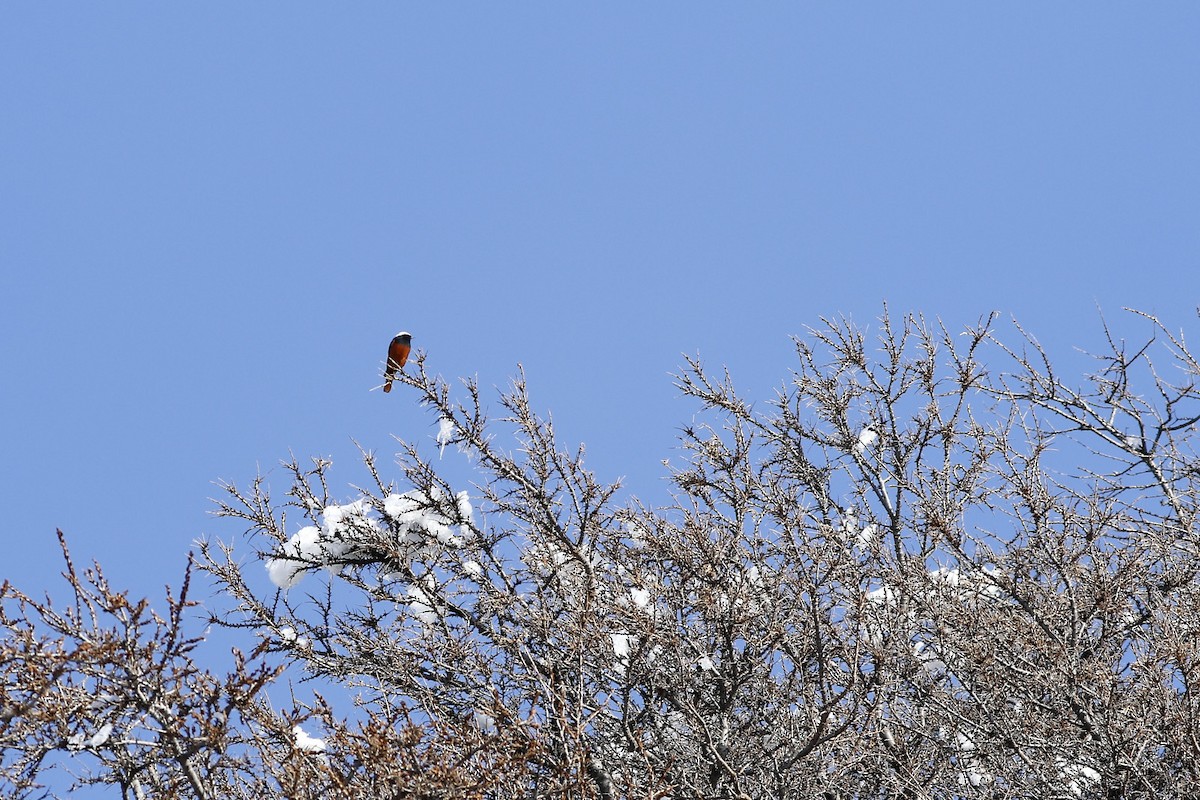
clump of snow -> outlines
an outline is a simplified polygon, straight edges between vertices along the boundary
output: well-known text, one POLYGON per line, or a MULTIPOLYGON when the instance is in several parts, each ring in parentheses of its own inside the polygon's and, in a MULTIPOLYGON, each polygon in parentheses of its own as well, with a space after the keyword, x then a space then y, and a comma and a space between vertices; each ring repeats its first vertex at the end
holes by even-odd
POLYGON ((859 455, 863 455, 867 449, 879 438, 879 433, 869 426, 865 426, 860 432, 854 446, 854 452, 859 455))
POLYGON ((475 525, 472 503, 468 492, 464 490, 457 493, 456 498, 456 504, 459 517, 462 523, 459 527, 460 535, 465 539, 469 539, 472 534, 472 529, 475 525))
POLYGON ((492 733, 496 731, 495 717, 481 710, 477 709, 473 711, 472 718, 475 727, 482 732, 487 733, 492 733))
POLYGON ((933 582, 950 587, 958 598, 964 601, 982 599, 996 600, 1005 597, 1005 592, 994 576, 994 567, 986 566, 980 571, 974 570, 964 572, 956 568, 940 566, 929 571, 929 575, 933 582))
POLYGON ((340 535, 349 536, 360 535, 365 532, 375 531, 379 529, 378 523, 371 515, 373 509, 366 497, 345 505, 331 505, 323 509, 322 516, 324 524, 324 532, 331 537, 340 535))
POLYGON ((394 536, 394 543, 399 545, 400 563, 392 566, 410 566, 415 562, 435 558, 446 551, 460 547, 471 534, 467 524, 459 526, 462 536, 453 533, 456 521, 473 524, 473 511, 468 493, 460 492, 455 496, 453 510, 445 512, 446 500, 444 493, 435 488, 428 493, 418 490, 388 495, 382 502, 383 521, 378 518, 374 500, 364 497, 347 504, 326 506, 320 513, 320 526, 311 525, 301 528, 266 563, 269 579, 280 589, 291 589, 310 571, 321 566, 336 574, 349 560, 373 554, 385 537, 394 536), (458 519, 451 519, 448 513, 456 515, 458 519))
POLYGON ((645 612, 651 612, 653 605, 649 590, 638 588, 632 588, 630 591, 631 598, 634 605, 641 610, 645 612))
POLYGON ((878 526, 874 523, 870 523, 862 528, 858 534, 855 541, 855 547, 861 551, 869 551, 877 538, 878 530, 878 526))
POLYGON ((431 625, 437 622, 438 616, 435 608, 436 602, 434 598, 436 589, 432 584, 432 580, 427 575, 425 585, 414 584, 409 586, 406 593, 409 599, 408 607, 411 614, 424 625, 431 625))
POLYGON ((440 509, 445 495, 435 487, 428 494, 419 490, 414 490, 401 494, 390 494, 384 501, 384 514, 400 527, 402 539, 411 543, 419 543, 427 537, 431 537, 447 547, 456 547, 461 545, 461 540, 450 531, 454 521, 446 516, 440 509))
POLYGON ((114 725, 110 722, 103 725, 89 736, 85 731, 74 734, 67 739, 67 747, 72 750, 92 749, 100 747, 109 740, 114 729, 114 725))
POLYGON ((897 600, 895 592, 890 586, 882 586, 866 593, 866 599, 871 602, 890 606, 895 605, 897 600))
POLYGON ((445 446, 453 441, 454 435, 454 425, 451 419, 444 417, 440 417, 438 425, 438 432, 436 436, 436 440, 439 447, 439 458, 444 452, 445 446))
POLYGON ((856 509, 852 506, 848 506, 842 509, 840 523, 842 531, 847 534, 854 535, 858 534, 858 514, 856 509))
POLYGON ((955 587, 959 586, 961 577, 958 569, 945 567, 943 566, 930 571, 931 578, 944 582, 947 586, 955 587))
POLYGON ((305 732, 301 726, 297 725, 293 727, 294 742, 296 749, 306 752, 315 754, 324 753, 327 748, 327 744, 323 739, 312 736, 305 732))
POLYGON ((301 649, 306 649, 311 645, 310 640, 306 637, 300 636, 294 628, 290 626, 283 626, 279 631, 280 637, 283 641, 292 644, 301 649))
POLYGON ((975 788, 993 781, 993 776, 983 771, 974 753, 977 745, 967 736, 959 731, 956 735, 960 756, 960 762, 963 767, 963 772, 959 777, 959 785, 968 783, 975 788))
POLYGON ((864 618, 865 634, 868 642, 875 646, 881 645, 893 632, 895 622, 889 612, 898 609, 900 599, 894 588, 886 584, 866 592, 865 597, 869 604, 865 610, 864 618))
POLYGON ((1060 759, 1058 765, 1061 775, 1066 781, 1066 788, 1074 797, 1081 797, 1090 789, 1092 785, 1099 782, 1102 776, 1097 770, 1082 764, 1072 764, 1060 759))
POLYGON ((315 526, 306 526, 293 535, 282 548, 279 556, 268 560, 266 566, 271 581, 279 588, 288 589, 296 585, 302 578, 307 568, 324 560, 321 543, 321 530, 315 526))
MULTIPOLYGON (((619 672, 624 673, 629 669, 631 662, 631 655, 640 642, 638 635, 626 633, 611 633, 610 637, 615 657, 615 667, 619 672)), ((647 663, 653 662, 662 650, 662 646, 656 645, 639 652, 639 659, 647 663)))
POLYGON ((612 642, 614 651, 617 658, 623 660, 627 659, 630 653, 632 643, 636 637, 628 634, 619 634, 615 633, 610 635, 612 642))

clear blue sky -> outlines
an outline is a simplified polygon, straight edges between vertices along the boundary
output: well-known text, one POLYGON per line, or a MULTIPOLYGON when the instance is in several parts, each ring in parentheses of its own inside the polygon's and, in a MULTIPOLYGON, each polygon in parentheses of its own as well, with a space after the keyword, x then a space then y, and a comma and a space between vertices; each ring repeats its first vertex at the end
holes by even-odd
POLYGON ((1100 342, 1096 308, 1141 307, 1200 334, 1192 311, 1200 297, 1200 4, 911 4, 309 4, 8 3, 0 12, 0 263, 3 269, 2 481, 10 559, 0 574, 36 591, 58 570, 53 528, 67 530, 80 561, 99 557, 117 583, 159 598, 195 537, 239 532, 207 515, 218 477, 244 483, 289 455, 332 455, 342 486, 359 479, 351 438, 386 455, 397 449, 389 436, 432 437, 435 422, 403 392, 372 392, 390 335, 407 328, 435 371, 501 386, 523 362, 537 407, 552 412, 567 442, 583 441, 602 478, 624 475, 635 494, 661 493, 661 462, 694 409, 677 398, 668 376, 686 351, 727 366, 749 395, 766 398, 790 368, 790 338, 825 315, 920 311, 960 328, 993 309, 1016 316, 1057 353, 1100 342))

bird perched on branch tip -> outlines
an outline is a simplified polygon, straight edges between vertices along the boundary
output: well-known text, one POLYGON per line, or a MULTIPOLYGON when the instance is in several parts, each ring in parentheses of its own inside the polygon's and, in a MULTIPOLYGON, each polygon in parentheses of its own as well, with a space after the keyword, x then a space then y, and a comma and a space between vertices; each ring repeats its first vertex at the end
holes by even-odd
POLYGON ((385 373, 385 383, 383 387, 383 392, 389 392, 397 370, 402 370, 408 358, 411 348, 411 334, 403 330, 394 336, 389 345, 385 373))

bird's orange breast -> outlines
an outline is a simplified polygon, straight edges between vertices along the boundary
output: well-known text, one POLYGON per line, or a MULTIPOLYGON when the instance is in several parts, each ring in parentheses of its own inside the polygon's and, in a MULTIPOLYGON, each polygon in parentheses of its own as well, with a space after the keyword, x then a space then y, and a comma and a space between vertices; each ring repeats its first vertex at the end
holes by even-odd
POLYGON ((390 344, 388 355, 389 361, 394 362, 397 366, 402 367, 405 365, 411 349, 410 345, 394 341, 390 344))

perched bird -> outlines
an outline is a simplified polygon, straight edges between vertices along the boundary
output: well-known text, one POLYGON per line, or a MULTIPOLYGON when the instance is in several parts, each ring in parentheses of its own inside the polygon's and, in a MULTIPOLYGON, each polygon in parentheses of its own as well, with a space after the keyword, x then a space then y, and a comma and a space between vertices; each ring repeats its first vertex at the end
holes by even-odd
POLYGON ((397 370, 404 367, 411 349, 411 334, 403 331, 394 336, 389 345, 385 373, 385 383, 383 387, 383 392, 389 392, 397 370))

